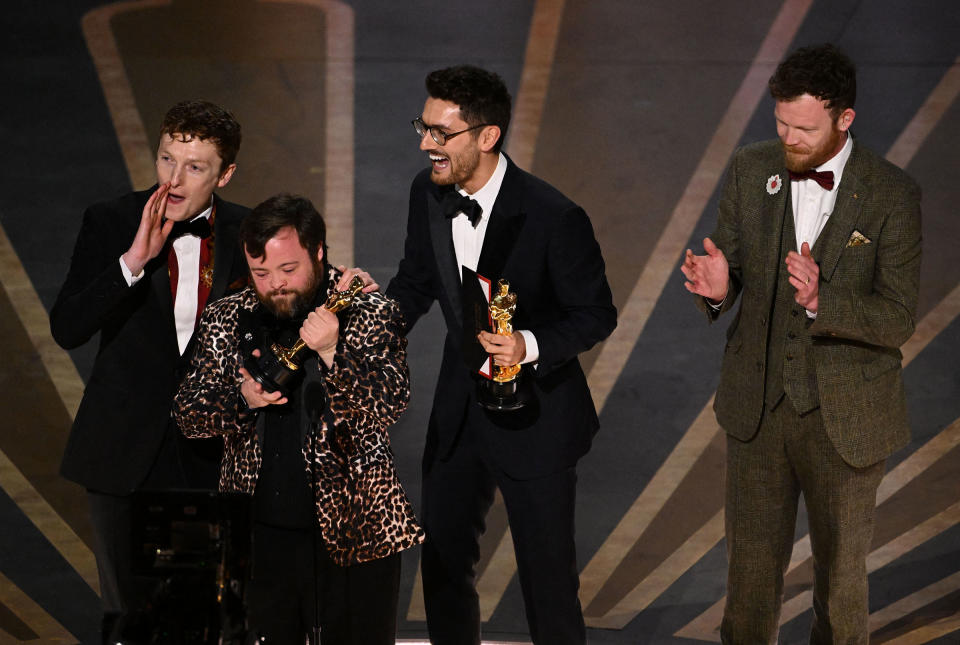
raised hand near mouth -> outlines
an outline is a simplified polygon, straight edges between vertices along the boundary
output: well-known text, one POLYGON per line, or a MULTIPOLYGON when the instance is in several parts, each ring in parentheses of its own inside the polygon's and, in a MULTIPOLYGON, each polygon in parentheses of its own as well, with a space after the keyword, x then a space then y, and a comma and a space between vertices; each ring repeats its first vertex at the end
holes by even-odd
POLYGON ((158 255, 163 247, 173 227, 174 221, 164 219, 170 183, 166 182, 160 186, 150 197, 144 207, 140 223, 130 249, 121 257, 133 276, 139 275, 146 263, 158 255))

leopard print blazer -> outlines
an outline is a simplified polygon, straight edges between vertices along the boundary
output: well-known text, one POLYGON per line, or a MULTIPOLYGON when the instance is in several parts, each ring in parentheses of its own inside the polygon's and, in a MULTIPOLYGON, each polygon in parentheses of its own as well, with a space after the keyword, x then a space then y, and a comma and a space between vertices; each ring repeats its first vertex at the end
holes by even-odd
MULTIPOLYGON (((423 542, 424 536, 396 474, 387 429, 406 408, 409 398, 409 376, 406 361, 406 339, 400 335, 399 311, 394 302, 378 293, 362 294, 340 314, 340 335, 333 366, 329 369, 319 360, 306 361, 303 387, 322 386, 327 404, 319 411, 304 410, 302 417, 310 426, 302 447, 309 482, 316 480, 314 492, 318 522, 331 558, 342 566, 381 558, 423 542)), ((206 307, 199 324, 197 349, 190 371, 175 397, 174 415, 186 437, 223 436, 225 443, 220 478, 220 491, 254 493, 262 458, 256 411, 246 410, 240 395, 242 361, 237 327, 240 308, 252 312, 260 300, 250 287, 206 307)), ((328 272, 328 292, 332 290, 341 274, 332 268, 328 272)))

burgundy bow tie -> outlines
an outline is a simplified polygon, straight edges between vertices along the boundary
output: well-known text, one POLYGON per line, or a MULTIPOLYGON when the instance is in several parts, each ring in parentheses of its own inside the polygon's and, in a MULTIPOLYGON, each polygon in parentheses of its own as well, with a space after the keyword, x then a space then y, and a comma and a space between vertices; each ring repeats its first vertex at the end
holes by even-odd
POLYGON ((834 186, 834 175, 832 171, 819 171, 809 170, 804 172, 796 173, 788 170, 791 181, 797 181, 807 179, 811 179, 820 185, 825 190, 832 190, 834 186))

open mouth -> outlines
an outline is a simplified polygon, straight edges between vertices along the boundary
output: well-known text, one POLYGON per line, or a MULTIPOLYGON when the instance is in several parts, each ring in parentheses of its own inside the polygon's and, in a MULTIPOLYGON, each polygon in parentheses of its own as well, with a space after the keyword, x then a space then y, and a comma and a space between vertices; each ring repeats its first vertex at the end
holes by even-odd
POLYGON ((168 204, 176 205, 181 203, 187 199, 183 196, 171 193, 168 193, 167 200, 168 204))
POLYGON ((450 161, 448 157, 442 155, 436 154, 430 154, 429 156, 432 166, 434 172, 439 172, 445 170, 449 167, 450 161))

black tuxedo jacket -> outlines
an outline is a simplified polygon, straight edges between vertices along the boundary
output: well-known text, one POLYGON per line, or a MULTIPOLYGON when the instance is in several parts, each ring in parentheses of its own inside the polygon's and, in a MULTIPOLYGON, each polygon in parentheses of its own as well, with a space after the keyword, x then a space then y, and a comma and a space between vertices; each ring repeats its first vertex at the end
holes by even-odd
MULTIPOLYGON (((501 469, 514 478, 536 478, 574 464, 588 449, 598 426, 596 410, 577 356, 608 336, 616 326, 616 311, 605 275, 604 263, 586 212, 545 182, 519 169, 510 161, 488 223, 477 271, 494 282, 504 277, 519 298, 512 327, 533 332, 540 350, 537 366, 523 366, 537 399, 521 411, 487 414, 485 443, 501 469)), ((476 376, 462 358, 463 317, 460 272, 453 247, 451 224, 440 209, 440 200, 453 186, 438 186, 431 182, 428 169, 417 175, 411 187, 408 227, 404 256, 386 294, 398 301, 408 329, 438 300, 448 328, 428 432, 427 459, 434 453, 442 459, 454 447, 469 406, 475 406, 476 376)))
MULTIPOLYGON (((146 477, 160 449, 171 415, 171 406, 176 389, 189 364, 193 340, 181 358, 177 342, 166 251, 146 264, 144 277, 131 287, 125 281, 118 261, 133 241, 146 202, 157 186, 149 190, 130 193, 115 200, 90 206, 85 213, 67 276, 50 314, 51 333, 58 344, 68 350, 84 344, 100 331, 98 354, 72 427, 61 466, 61 475, 93 490, 113 494, 128 494, 140 485, 146 477)), ((249 209, 215 198, 214 243, 214 275, 208 303, 226 294, 229 287, 238 288, 246 275, 246 263, 237 241, 238 225, 249 209)))

